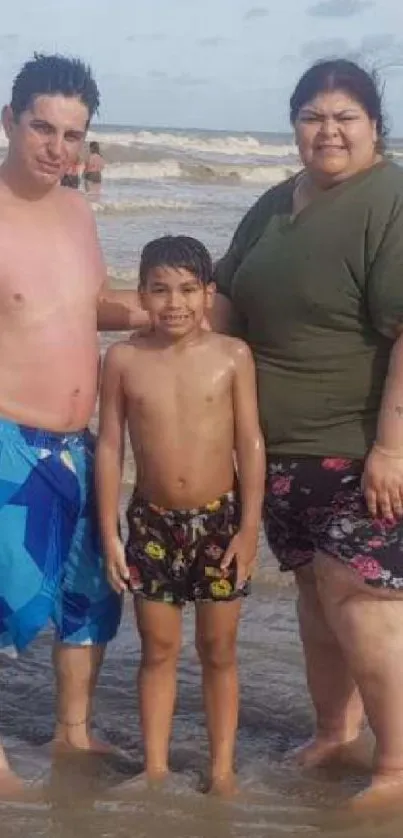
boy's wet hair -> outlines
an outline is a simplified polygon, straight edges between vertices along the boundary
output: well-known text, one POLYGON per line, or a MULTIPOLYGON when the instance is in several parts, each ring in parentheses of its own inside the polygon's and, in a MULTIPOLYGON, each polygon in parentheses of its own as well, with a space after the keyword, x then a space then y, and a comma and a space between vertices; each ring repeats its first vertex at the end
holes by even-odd
POLYGON ((62 95, 66 97, 79 99, 88 109, 89 121, 98 110, 100 102, 100 95, 90 67, 78 58, 73 58, 55 54, 47 55, 34 53, 34 57, 25 63, 14 80, 12 90, 11 106, 15 119, 31 107, 35 97, 43 95, 62 95))
POLYGON ((211 257, 207 249, 199 240, 185 235, 173 236, 167 235, 151 241, 144 247, 141 255, 139 273, 139 286, 145 286, 150 271, 160 267, 164 267, 176 269, 184 269, 190 272, 204 285, 208 285, 213 279, 213 266, 211 257))

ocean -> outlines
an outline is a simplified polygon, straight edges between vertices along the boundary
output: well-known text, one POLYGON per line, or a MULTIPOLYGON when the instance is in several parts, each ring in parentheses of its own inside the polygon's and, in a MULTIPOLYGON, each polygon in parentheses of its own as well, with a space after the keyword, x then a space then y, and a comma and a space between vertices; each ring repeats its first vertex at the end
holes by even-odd
MULTIPOLYGON (((158 791, 140 787, 129 795, 119 791, 119 784, 141 769, 141 747, 135 677, 139 656, 139 640, 133 625, 132 603, 127 599, 123 623, 117 639, 109 647, 97 691, 94 712, 96 733, 124 749, 125 758, 108 761, 77 754, 52 765, 49 748, 54 722, 54 688, 51 665, 52 631, 46 630, 18 661, 0 661, 0 732, 13 766, 32 786, 39 786, 37 803, 0 803, 0 838, 207 838, 300 838, 401 838, 403 817, 385 812, 379 822, 372 818, 356 819, 343 812, 343 804, 351 793, 363 787, 368 777, 345 769, 304 773, 283 757, 288 750, 304 741, 312 733, 313 715, 307 691, 295 612, 295 589, 278 572, 262 536, 259 554, 259 566, 252 595, 244 605, 239 636, 241 706, 237 759, 241 793, 233 802, 222 802, 199 793, 199 777, 207 762, 207 740, 202 705, 200 670, 194 648, 194 619, 191 607, 184 614, 183 648, 178 671, 179 694, 171 747, 173 774, 165 788, 158 791)), ((99 141, 107 163, 101 193, 92 202, 111 280, 124 287, 136 286, 140 249, 150 238, 167 233, 188 233, 203 239, 215 258, 223 254, 243 213, 263 191, 299 168, 291 135, 100 126, 89 137, 99 141)), ((390 144, 397 161, 403 160, 403 141, 396 140, 390 144)), ((133 479, 133 464, 127 460, 125 472, 128 483, 133 479)), ((103 346, 115 338, 111 335, 102 336, 103 346)), ((5 138, 0 136, 0 147, 5 148, 5 138)))
MULTIPOLYGON (((140 250, 151 238, 168 233, 187 233, 202 239, 215 259, 224 253, 243 214, 265 190, 298 170, 299 162, 292 135, 288 133, 234 132, 107 125, 100 125, 89 132, 88 140, 97 139, 106 162, 101 194, 91 199, 111 279, 125 287, 136 282, 140 250)), ((403 163, 403 139, 390 139, 389 150, 397 162, 403 163)), ((0 128, 0 158, 6 147, 6 139, 0 128)))

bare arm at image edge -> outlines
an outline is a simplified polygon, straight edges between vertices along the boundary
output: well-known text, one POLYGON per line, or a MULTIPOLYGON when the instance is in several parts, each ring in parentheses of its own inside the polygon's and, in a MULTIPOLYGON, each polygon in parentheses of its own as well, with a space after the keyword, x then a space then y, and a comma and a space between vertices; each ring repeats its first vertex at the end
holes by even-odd
POLYGON ((403 336, 402 331, 403 315, 403 198, 401 195, 395 202, 391 216, 384 228, 369 271, 367 293, 369 311, 374 327, 385 337, 393 341, 378 417, 376 441, 367 455, 362 481, 362 487, 370 514, 390 520, 403 517, 403 336))

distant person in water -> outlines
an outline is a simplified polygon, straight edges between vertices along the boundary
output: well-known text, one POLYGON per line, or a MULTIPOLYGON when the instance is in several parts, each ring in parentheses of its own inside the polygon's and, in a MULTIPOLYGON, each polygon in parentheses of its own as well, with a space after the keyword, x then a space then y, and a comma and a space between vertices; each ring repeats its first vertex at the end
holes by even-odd
POLYGON ((196 646, 201 660, 210 749, 210 789, 225 794, 235 790, 233 764, 238 715, 238 683, 236 659, 236 640, 242 598, 247 594, 256 553, 263 498, 265 461, 264 447, 258 419, 255 370, 251 352, 243 341, 204 330, 202 322, 214 298, 211 258, 202 244, 193 238, 167 236, 149 243, 141 253, 139 296, 151 320, 151 331, 109 348, 106 356, 101 393, 100 426, 96 471, 99 515, 110 585, 119 594, 128 588, 133 592, 138 629, 143 643, 139 680, 140 705, 145 754, 145 769, 148 779, 162 779, 168 771, 168 751, 176 691, 176 667, 181 644, 182 608, 189 600, 196 603, 196 646), (129 534, 126 553, 117 529, 124 428, 127 422, 139 478, 127 511, 129 534), (238 469, 234 473, 234 452, 238 469))
POLYGON ((74 160, 70 162, 61 180, 61 185, 67 187, 74 189, 78 189, 80 185, 80 175, 81 161, 79 157, 74 160))
POLYGON ((105 166, 105 162, 101 153, 99 143, 96 141, 91 141, 89 145, 89 153, 85 161, 83 176, 84 184, 86 192, 98 194, 101 188, 102 176, 102 172, 105 166))

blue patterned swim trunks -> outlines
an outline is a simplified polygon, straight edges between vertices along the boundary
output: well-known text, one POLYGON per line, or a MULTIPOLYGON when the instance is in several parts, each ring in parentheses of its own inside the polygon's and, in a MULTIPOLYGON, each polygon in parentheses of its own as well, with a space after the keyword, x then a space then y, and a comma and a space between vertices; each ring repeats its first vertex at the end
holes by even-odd
POLYGON ((121 599, 108 585, 98 539, 94 487, 94 439, 88 430, 72 433, 53 433, 16 424, 0 418, 0 651, 13 655, 25 648, 51 618, 56 628, 56 636, 60 642, 73 645, 105 644, 116 635, 121 615, 121 599))

